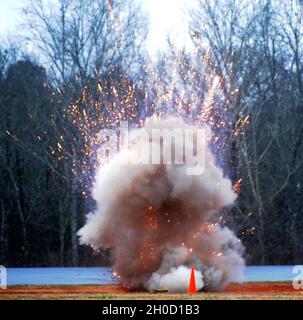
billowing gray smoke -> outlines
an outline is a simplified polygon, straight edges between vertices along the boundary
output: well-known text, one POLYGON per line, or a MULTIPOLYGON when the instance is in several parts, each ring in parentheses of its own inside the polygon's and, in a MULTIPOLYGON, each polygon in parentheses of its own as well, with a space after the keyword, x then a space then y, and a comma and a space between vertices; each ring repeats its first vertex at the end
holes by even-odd
MULTIPOLYGON (((195 267, 197 289, 214 290, 221 290, 231 282, 239 282, 243 281, 244 262, 242 255, 243 248, 239 240, 230 229, 219 224, 218 213, 224 207, 232 205, 236 198, 231 182, 215 164, 215 160, 207 145, 207 139, 197 139, 196 151, 205 148, 205 171, 198 175, 188 175, 187 168, 193 165, 193 158, 180 165, 177 160, 184 160, 184 149, 193 145, 192 141, 185 141, 190 137, 184 134, 184 148, 177 145, 180 141, 172 138, 172 148, 175 159, 170 165, 167 157, 171 155, 161 139, 154 139, 151 133, 153 128, 173 130, 177 128, 185 132, 193 128, 178 118, 170 117, 163 119, 153 117, 146 122, 144 128, 132 130, 129 135, 129 148, 122 150, 108 163, 97 172, 93 195, 97 204, 97 209, 88 215, 86 224, 79 232, 81 243, 91 245, 97 248, 104 247, 112 249, 114 263, 113 268, 124 284, 137 287, 144 287, 149 290, 160 288, 165 288, 172 292, 186 292, 189 282, 191 266, 195 267), (163 149, 160 164, 134 164, 138 154, 158 146, 163 149), (129 162, 124 161, 127 157, 129 162)), ((205 128, 208 138, 211 131, 205 128)))

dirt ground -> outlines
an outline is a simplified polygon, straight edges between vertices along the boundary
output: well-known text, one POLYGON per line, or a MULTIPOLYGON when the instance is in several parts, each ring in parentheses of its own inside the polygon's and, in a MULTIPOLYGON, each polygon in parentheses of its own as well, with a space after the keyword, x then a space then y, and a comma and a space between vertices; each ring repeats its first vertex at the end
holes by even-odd
POLYGON ((181 299, 222 300, 268 300, 285 299, 289 300, 298 299, 303 300, 303 290, 295 290, 291 283, 276 283, 269 282, 265 283, 256 283, 234 284, 229 285, 223 292, 217 293, 202 292, 193 295, 185 294, 155 293, 130 290, 120 285, 72 285, 50 286, 10 286, 5 290, 0 290, 0 300, 24 299, 26 300, 35 299, 62 299, 66 300, 89 299, 149 299, 153 300, 160 299, 168 299, 177 300, 181 299))

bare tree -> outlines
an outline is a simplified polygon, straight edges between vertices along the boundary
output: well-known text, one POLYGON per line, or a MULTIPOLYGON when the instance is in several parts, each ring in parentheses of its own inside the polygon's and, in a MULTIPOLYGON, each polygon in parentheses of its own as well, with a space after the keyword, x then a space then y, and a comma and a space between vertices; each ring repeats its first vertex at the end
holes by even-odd
MULTIPOLYGON (((85 144, 83 134, 78 129, 79 122, 87 121, 86 114, 92 114, 98 98, 94 101, 87 98, 89 92, 98 90, 98 86, 107 91, 106 100, 112 93, 112 88, 101 85, 103 77, 114 78, 118 69, 123 73, 134 73, 139 67, 146 31, 146 21, 137 3, 133 1, 126 1, 106 0, 102 1, 92 0, 59 0, 51 2, 41 0, 37 1, 30 1, 23 11, 24 15, 25 38, 40 60, 49 66, 49 71, 58 89, 54 94, 54 111, 51 123, 52 129, 52 145, 53 152, 59 161, 55 169, 67 182, 70 197, 64 198, 70 200, 70 212, 72 260, 74 265, 78 265, 78 242, 77 233, 80 216, 79 199, 82 195, 83 162, 88 163, 85 144), (76 115, 72 108, 78 108, 77 120, 71 119, 70 114, 76 115), (84 118, 79 120, 79 116, 84 118)), ((61 263, 64 247, 64 233, 66 229, 66 219, 59 219, 60 223, 61 263)), ((118 87, 120 80, 116 78, 114 86, 118 87)))
MULTIPOLYGON (((273 258, 266 252, 272 252, 271 244, 280 239, 269 232, 274 225, 272 210, 283 211, 283 206, 292 201, 281 196, 286 190, 295 186, 301 179, 297 174, 302 168, 302 158, 297 154, 302 144, 302 103, 301 87, 302 83, 302 17, 299 13, 297 0, 283 3, 263 0, 253 2, 232 0, 226 1, 200 1, 198 8, 192 12, 191 32, 196 48, 208 48, 213 58, 213 66, 218 74, 223 76, 222 83, 224 94, 231 106, 232 114, 230 132, 230 163, 234 171, 232 178, 234 182, 240 177, 243 181, 242 191, 237 206, 236 225, 244 240, 250 242, 250 233, 256 234, 259 247, 258 255, 254 254, 251 260, 266 263, 273 258), (238 131, 237 126, 243 117, 250 123, 243 132, 238 131), (246 230, 250 231, 246 238, 246 230)), ((298 231, 293 231, 298 221, 299 210, 295 209, 290 215, 293 225, 285 224, 285 228, 288 228, 294 243, 298 243, 298 231)))

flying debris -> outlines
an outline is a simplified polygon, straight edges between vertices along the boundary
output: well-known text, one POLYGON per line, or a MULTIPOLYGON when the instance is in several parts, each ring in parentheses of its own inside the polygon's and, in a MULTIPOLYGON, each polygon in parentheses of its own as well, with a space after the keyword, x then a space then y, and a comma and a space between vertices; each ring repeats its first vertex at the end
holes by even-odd
MULTIPOLYGON (((93 191, 93 196, 97 204, 96 210, 87 216, 87 223, 79 232, 81 243, 92 245, 96 248, 111 248, 114 262, 113 269, 119 276, 122 283, 132 287, 144 287, 150 291, 165 287, 170 292, 187 292, 192 265, 195 269, 196 290, 221 290, 231 282, 239 282, 243 281, 244 261, 242 257, 243 248, 239 240, 230 229, 220 224, 220 216, 216 214, 224 207, 232 205, 237 197, 230 180, 223 175, 223 170, 216 165, 215 158, 208 147, 207 140, 197 141, 197 148, 205 148, 205 169, 202 175, 186 175, 186 169, 193 163, 175 164, 163 164, 168 150, 163 150, 160 164, 135 164, 134 160, 125 164, 125 157, 132 159, 137 153, 138 149, 147 146, 151 142, 154 146, 162 142, 150 139, 151 135, 144 134, 154 129, 180 129, 184 132, 194 127, 177 117, 153 117, 147 120, 143 128, 132 130, 129 134, 129 148, 121 150, 110 162, 98 169, 93 191)), ((179 154, 183 149, 178 147, 176 140, 172 140, 172 149, 176 151, 175 160, 184 156, 179 154)), ((185 147, 192 144, 185 140, 185 147)), ((210 129, 204 128, 211 136, 210 129)))

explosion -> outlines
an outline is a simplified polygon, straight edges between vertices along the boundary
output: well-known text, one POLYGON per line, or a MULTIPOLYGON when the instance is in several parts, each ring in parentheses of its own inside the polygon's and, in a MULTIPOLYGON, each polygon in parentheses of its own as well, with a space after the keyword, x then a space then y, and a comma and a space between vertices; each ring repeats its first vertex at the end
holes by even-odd
POLYGON ((178 117, 154 117, 146 120, 144 127, 133 129, 128 136, 128 148, 122 147, 118 153, 97 170, 93 193, 98 208, 87 216, 87 223, 79 232, 81 243, 91 245, 95 248, 111 248, 113 256, 113 269, 124 284, 133 287, 143 287, 149 290, 164 288, 171 292, 186 292, 192 265, 196 270, 196 284, 198 290, 221 290, 231 282, 239 282, 243 281, 244 261, 242 257, 243 249, 240 241, 229 228, 220 224, 220 212, 224 207, 231 206, 237 197, 230 180, 224 176, 222 169, 217 166, 215 158, 208 145, 211 138, 211 130, 204 125, 199 126, 206 134, 206 139, 194 139, 185 134, 186 130, 197 130, 196 126, 187 123, 178 117), (184 150, 193 146, 195 140, 194 151, 204 150, 205 164, 203 173, 198 175, 187 174, 189 168, 195 165, 195 157, 184 159, 184 150), (171 145, 165 147, 161 139, 155 139, 151 133, 153 129, 168 130, 172 131, 177 128, 183 133, 182 147, 178 139, 171 139, 171 145), (139 163, 137 157, 144 151, 157 148, 162 151, 160 163, 139 163), (172 154, 175 161, 169 161, 172 154))

